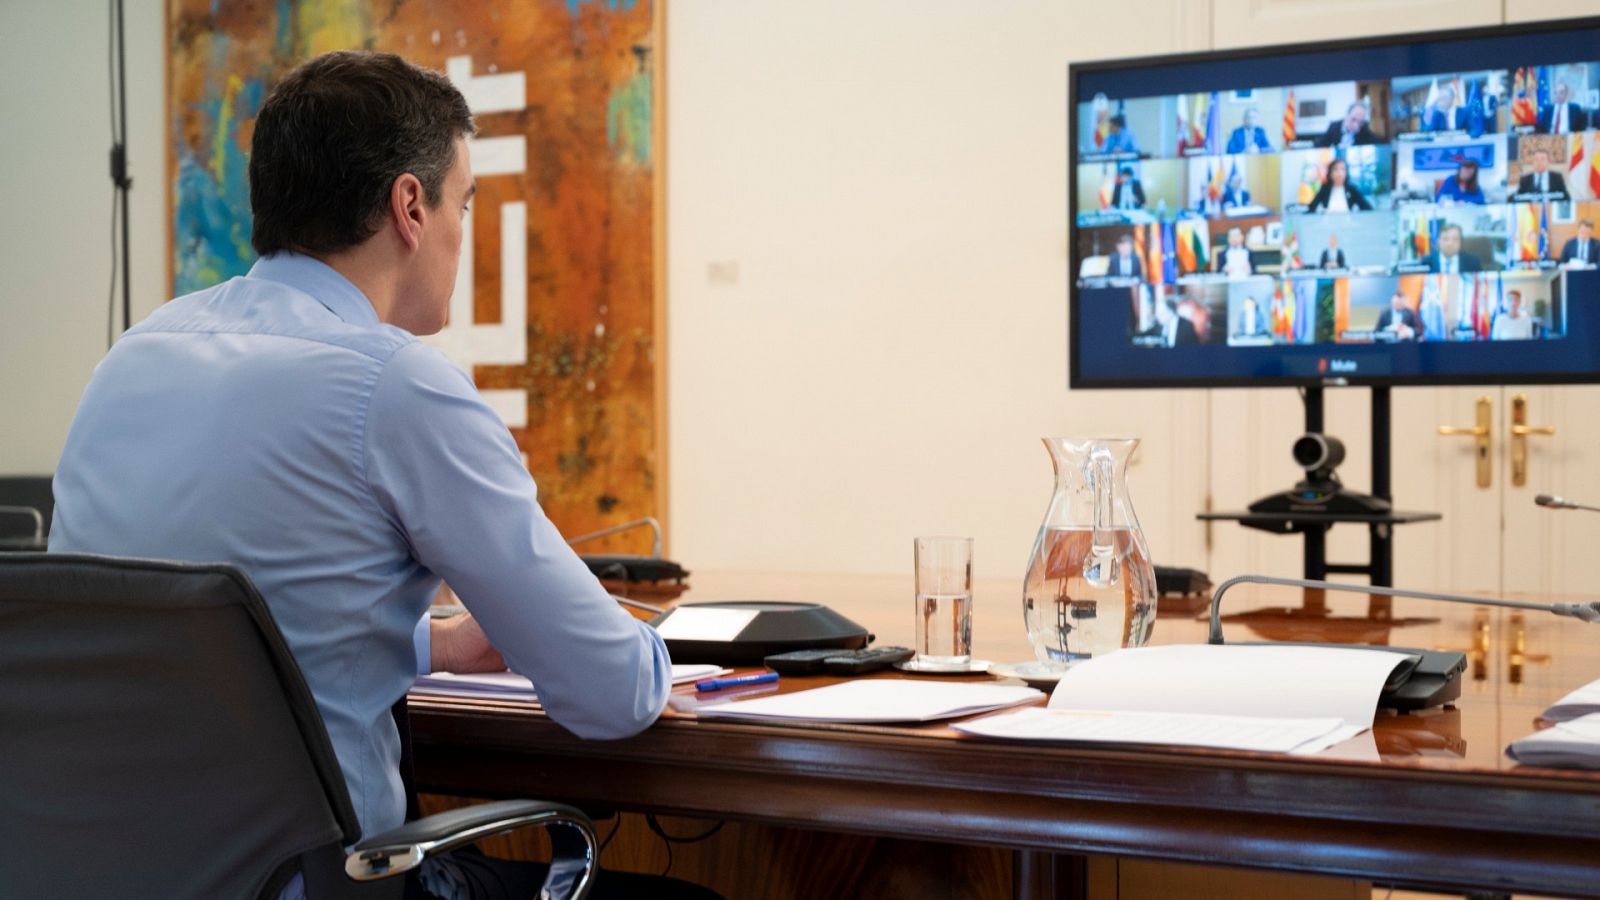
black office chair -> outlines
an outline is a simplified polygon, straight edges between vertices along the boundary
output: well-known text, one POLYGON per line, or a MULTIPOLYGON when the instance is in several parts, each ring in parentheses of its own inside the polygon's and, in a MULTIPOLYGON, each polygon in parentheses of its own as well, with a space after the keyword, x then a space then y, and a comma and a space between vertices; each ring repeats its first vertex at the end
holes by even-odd
POLYGON ((0 476, 0 552, 43 551, 46 547, 49 527, 53 511, 52 477, 48 475, 0 476))
POLYGON ((592 822, 575 808, 539 801, 503 801, 440 813, 362 841, 344 780, 313 699, 262 598, 243 574, 231 566, 183 564, 82 555, 0 554, 0 893, 9 898, 275 898, 296 873, 303 873, 308 900, 400 896, 404 873, 434 854, 529 825, 548 826, 554 855, 542 897, 580 900, 588 894, 598 853, 592 822))

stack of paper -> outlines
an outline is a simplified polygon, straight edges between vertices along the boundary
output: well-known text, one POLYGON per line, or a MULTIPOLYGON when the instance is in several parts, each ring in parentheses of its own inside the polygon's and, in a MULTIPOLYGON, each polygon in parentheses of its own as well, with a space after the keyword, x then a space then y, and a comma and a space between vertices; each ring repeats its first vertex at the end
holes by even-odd
POLYGON ((1014 739, 1192 746, 1267 752, 1316 753, 1371 728, 1379 695, 1390 673, 1405 657, 1387 650, 1270 645, 1177 645, 1124 650, 1077 664, 1059 680, 1046 710, 1028 710, 959 724, 954 727, 973 734, 1014 739))
POLYGON ((961 731, 994 738, 1120 743, 1150 743, 1181 746, 1227 747, 1265 752, 1292 752, 1307 746, 1326 746, 1318 741, 1340 731, 1343 721, 1335 718, 1311 719, 1288 719, 1168 713, 1088 711, 1050 708, 1029 708, 1006 715, 994 716, 954 725, 961 731))
POLYGON ((1542 718, 1554 722, 1563 722, 1600 712, 1600 680, 1596 680, 1568 694, 1543 712, 1542 718))
POLYGON ((904 679, 876 679, 844 682, 815 689, 713 705, 701 705, 696 711, 697 716, 769 721, 801 721, 843 723, 877 723, 926 722, 990 711, 1042 698, 1042 692, 1026 687, 990 684, 904 679))
MULTIPOLYGON (((418 695, 482 699, 529 701, 537 699, 536 690, 528 678, 509 671, 492 673, 459 674, 443 672, 418 677, 411 690, 418 695)), ((730 669, 712 665, 672 665, 672 684, 677 685, 730 673, 730 669)))
POLYGON ((1547 767, 1600 769, 1600 679, 1581 687, 1562 698, 1542 713, 1542 718, 1557 724, 1514 742, 1506 750, 1507 756, 1523 764, 1547 767))
POLYGON ((1600 769, 1600 713, 1592 713, 1562 722, 1514 742, 1507 748, 1506 755, 1521 764, 1541 767, 1600 769))

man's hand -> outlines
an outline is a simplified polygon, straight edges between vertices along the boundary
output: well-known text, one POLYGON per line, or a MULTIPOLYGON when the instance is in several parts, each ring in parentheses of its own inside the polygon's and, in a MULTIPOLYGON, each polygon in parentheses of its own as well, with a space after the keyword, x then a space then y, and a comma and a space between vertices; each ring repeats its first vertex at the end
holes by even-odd
POLYGON ((505 671, 507 666, 501 654, 490 642, 476 619, 469 612, 447 618, 432 619, 430 623, 430 670, 458 673, 493 672, 505 671))

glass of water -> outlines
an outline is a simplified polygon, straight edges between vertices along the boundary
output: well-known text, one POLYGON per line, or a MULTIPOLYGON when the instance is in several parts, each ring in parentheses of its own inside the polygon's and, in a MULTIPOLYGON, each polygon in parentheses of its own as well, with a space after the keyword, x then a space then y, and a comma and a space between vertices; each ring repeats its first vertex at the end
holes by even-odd
POLYGON ((907 667, 927 671, 961 671, 971 666, 972 564, 973 542, 970 537, 916 537, 914 545, 915 585, 915 665, 907 667))

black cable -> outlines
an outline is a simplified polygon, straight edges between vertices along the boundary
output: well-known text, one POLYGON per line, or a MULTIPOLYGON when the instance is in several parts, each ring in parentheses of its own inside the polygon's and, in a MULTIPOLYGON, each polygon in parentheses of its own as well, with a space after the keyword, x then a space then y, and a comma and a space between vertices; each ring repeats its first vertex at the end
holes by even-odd
POLYGON ((646 813, 645 817, 648 827, 664 840, 670 843, 679 843, 683 844, 696 843, 708 839, 724 828, 726 821, 718 821, 703 833, 691 836, 681 836, 671 835, 666 832, 652 813, 646 813))
POLYGON ((111 274, 109 282, 108 301, 107 330, 106 335, 108 352, 114 343, 115 337, 115 323, 117 272, 117 240, 118 232, 117 225, 120 197, 120 192, 114 190, 113 195, 111 231, 111 274))
POLYGON ((606 837, 603 839, 596 854, 597 862, 620 829, 622 818, 621 812, 615 814, 613 825, 606 837))
MULTIPOLYGON (((121 193, 113 176, 113 192, 109 289, 108 294, 107 343, 108 351, 115 340, 115 321, 118 254, 118 222, 119 204, 121 193)), ((107 60, 110 95, 108 105, 113 153, 120 142, 116 113, 117 87, 115 48, 115 24, 117 0, 108 0, 108 47, 107 60)))
POLYGON ((703 833, 691 836, 679 836, 668 834, 660 824, 653 813, 645 813, 644 817, 647 825, 652 832, 662 839, 667 853, 667 865, 660 874, 663 878, 670 873, 674 861, 673 844, 686 844, 695 843, 706 840, 720 831, 726 824, 725 820, 717 822, 703 833))

